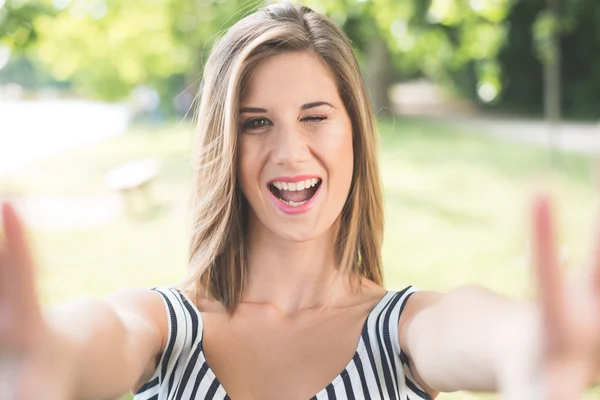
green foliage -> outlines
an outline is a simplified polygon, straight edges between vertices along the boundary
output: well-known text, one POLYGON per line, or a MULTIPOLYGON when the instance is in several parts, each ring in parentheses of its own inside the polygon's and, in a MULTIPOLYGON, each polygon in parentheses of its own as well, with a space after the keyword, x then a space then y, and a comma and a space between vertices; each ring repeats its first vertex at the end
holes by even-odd
POLYGON ((17 51, 25 49, 35 42, 38 37, 38 32, 33 22, 35 18, 41 15, 52 15, 53 11, 51 7, 44 1, 10 0, 0 0, 0 44, 3 44, 17 51))
POLYGON ((189 49, 179 43, 171 31, 171 16, 166 3, 150 0, 139 0, 134 2, 112 1, 108 2, 79 0, 72 3, 54 18, 44 17, 36 19, 36 24, 41 34, 39 53, 41 59, 58 79, 70 79, 85 93, 108 100, 117 100, 129 94, 132 88, 141 83, 152 83, 171 75, 186 71, 189 67, 189 49))
POLYGON ((6 65, 0 71, 0 85, 8 83, 15 83, 26 89, 35 90, 46 87, 52 87, 64 89, 69 88, 69 82, 64 82, 57 81, 52 77, 47 69, 42 66, 34 51, 28 51, 21 54, 13 54, 6 65))
POLYGON ((498 56, 506 40, 508 26, 505 20, 513 4, 510 0, 479 1, 449 0, 413 0, 409 1, 373 0, 374 14, 396 57, 396 64, 402 71, 422 73, 436 81, 456 83, 455 77, 467 68, 473 72, 476 86, 480 87, 486 85, 494 90, 494 99, 502 90, 502 71, 498 64, 498 56))
POLYGON ((533 25, 533 36, 538 58, 544 63, 555 63, 558 55, 553 50, 551 44, 552 37, 559 34, 560 21, 548 11, 546 10, 540 12, 533 25))
POLYGON ((598 50, 600 43, 600 4, 594 0, 584 0, 562 1, 562 13, 559 21, 554 21, 546 14, 546 0, 530 0, 516 4, 507 20, 511 27, 506 45, 502 51, 499 58, 507 82, 502 100, 499 105, 502 109, 522 113, 542 114, 543 96, 543 61, 551 61, 553 55, 549 53, 549 37, 556 30, 560 36, 560 41, 562 80, 562 105, 564 113, 569 118, 600 119, 600 54, 598 50))
MULTIPOLYGON (((256 3, 249 3, 236 0, 190 2, 185 0, 138 0, 134 2, 115 0, 72 0, 55 18, 45 17, 39 18, 34 22, 41 34, 39 53, 41 59, 58 79, 69 79, 82 91, 88 95, 106 100, 118 100, 130 94, 133 88, 142 84, 151 86, 158 90, 163 99, 174 99, 187 85, 195 85, 209 47, 215 35, 243 16, 245 9, 252 9, 256 3), (177 86, 165 85, 165 82, 180 82, 177 86)), ((173 106, 167 102, 166 107, 173 106)))
POLYGON ((394 56, 393 62, 402 77, 425 75, 436 81, 454 84, 461 90, 468 90, 472 87, 487 87, 495 98, 502 92, 504 80, 501 66, 498 61, 499 54, 505 44, 509 28, 506 19, 513 5, 511 0, 402 0, 374 0, 361 2, 345 0, 330 0, 326 1, 311 0, 304 2, 309 6, 330 16, 343 27, 355 45, 359 58, 364 55, 363 52, 373 36, 385 37, 394 56), (456 78, 467 69, 474 74, 473 84, 456 78))
MULTIPOLYGON (((38 55, 58 80, 70 79, 82 92, 107 100, 116 100, 127 96, 136 85, 145 84, 157 88, 163 97, 172 99, 187 87, 196 85, 209 49, 214 38, 240 18, 264 3, 257 1, 223 0, 189 2, 185 0, 141 0, 134 2, 114 0, 73 0, 63 2, 55 17, 44 16, 29 19, 40 35, 38 55), (163 84, 168 80, 180 83, 174 86, 163 84)), ((506 27, 502 24, 510 4, 508 0, 483 1, 411 0, 375 0, 369 1, 339 0, 306 0, 305 4, 328 15, 346 30, 356 47, 359 58, 363 56, 371 38, 381 36, 386 38, 395 57, 395 65, 406 75, 424 73, 438 80, 449 80, 451 73, 473 60, 477 63, 476 73, 480 84, 487 83, 500 90, 500 70, 494 62, 506 35, 506 27)))
MULTIPOLYGON (((562 64, 564 73, 563 104, 569 116, 600 117, 600 33, 600 4, 595 0, 563 0, 561 16, 557 21, 546 10, 546 0, 304 0, 304 4, 328 15, 344 29, 352 41, 361 64, 366 66, 367 52, 375 39, 383 38, 387 41, 398 80, 424 76, 448 85, 475 102, 520 112, 540 112, 542 105, 542 62, 553 59, 548 39, 557 33, 561 35, 562 64)), ((258 0, 135 0, 0 0, 0 41, 14 50, 35 51, 36 58, 60 81, 69 80, 79 92, 105 100, 117 100, 126 97, 139 85, 151 86, 157 90, 167 111, 175 109, 175 101, 184 103, 195 94, 206 58, 214 40, 236 21, 266 3, 258 0)))

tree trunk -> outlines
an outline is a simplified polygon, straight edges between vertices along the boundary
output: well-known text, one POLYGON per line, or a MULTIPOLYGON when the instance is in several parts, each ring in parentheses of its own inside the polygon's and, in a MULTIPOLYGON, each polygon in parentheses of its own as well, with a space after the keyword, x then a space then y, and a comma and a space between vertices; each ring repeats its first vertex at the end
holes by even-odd
POLYGON ((390 100, 388 94, 388 89, 392 82, 392 71, 391 58, 387 43, 382 37, 374 37, 370 42, 367 52, 367 59, 365 75, 366 84, 369 92, 375 113, 379 115, 383 111, 384 115, 392 112, 390 100))
MULTIPOLYGON (((551 55, 548 60, 544 63, 544 104, 545 116, 549 129, 549 141, 553 151, 553 160, 555 157, 554 151, 558 143, 560 134, 561 108, 561 63, 560 36, 559 27, 555 25, 555 28, 550 39, 550 49, 551 55)), ((560 0, 547 0, 547 4, 548 10, 554 21, 559 21, 560 15, 560 0)))

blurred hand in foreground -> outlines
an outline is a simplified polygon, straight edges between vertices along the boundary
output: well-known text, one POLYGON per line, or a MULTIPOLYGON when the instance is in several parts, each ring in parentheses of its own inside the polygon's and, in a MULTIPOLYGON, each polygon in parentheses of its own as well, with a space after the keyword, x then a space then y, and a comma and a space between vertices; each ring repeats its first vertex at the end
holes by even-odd
POLYGON ((534 263, 537 285, 538 304, 541 312, 542 346, 541 397, 545 400, 578 400, 586 389, 600 374, 600 230, 595 238, 591 265, 587 274, 583 275, 578 281, 568 282, 560 270, 554 238, 551 207, 548 197, 541 196, 535 201, 533 213, 534 263))
POLYGON ((4 400, 32 400, 36 399, 55 400, 64 400, 71 399, 71 391, 75 369, 71 362, 69 346, 54 333, 43 317, 36 293, 32 258, 23 226, 12 206, 5 202, 2 207, 3 235, 0 235, 0 398, 4 400))

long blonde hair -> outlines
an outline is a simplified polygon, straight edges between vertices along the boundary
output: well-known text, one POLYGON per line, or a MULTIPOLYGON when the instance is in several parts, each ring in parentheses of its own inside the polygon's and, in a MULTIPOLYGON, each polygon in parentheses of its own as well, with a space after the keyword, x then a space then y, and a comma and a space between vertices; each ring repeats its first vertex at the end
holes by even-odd
POLYGON ((231 27, 215 44, 205 66, 199 106, 193 170, 192 229, 190 246, 189 275, 182 287, 220 302, 232 313, 241 299, 247 272, 244 235, 247 204, 237 183, 236 170, 239 122, 238 107, 243 88, 253 68, 267 57, 291 51, 307 51, 318 56, 331 71, 336 80, 340 96, 351 119, 353 130, 354 168, 350 191, 340 216, 340 226, 335 245, 340 271, 368 278, 382 286, 381 248, 383 237, 383 215, 382 192, 377 160, 377 132, 372 107, 358 65, 349 41, 341 29, 329 19, 306 7, 284 3, 270 6, 244 18, 231 27))

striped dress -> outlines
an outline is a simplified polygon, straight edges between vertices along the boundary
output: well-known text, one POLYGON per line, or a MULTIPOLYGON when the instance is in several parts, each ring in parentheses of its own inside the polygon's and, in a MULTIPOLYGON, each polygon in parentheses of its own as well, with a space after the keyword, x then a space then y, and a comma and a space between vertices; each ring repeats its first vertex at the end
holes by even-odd
MULTIPOLYGON (((356 352, 344 370, 328 385, 309 400, 322 400, 326 399, 347 400, 359 399, 382 400, 431 400, 430 396, 418 385, 412 377, 408 365, 408 358, 400 348, 398 336, 398 321, 408 299, 417 289, 410 286, 399 292, 388 291, 371 312, 365 322, 356 352)), ((169 338, 154 374, 134 396, 134 400, 230 400, 225 390, 206 362, 202 344, 202 318, 200 313, 190 300, 178 290, 170 288, 153 288, 162 296, 169 318, 169 338)))

